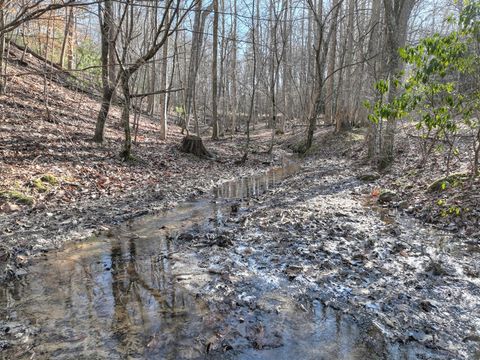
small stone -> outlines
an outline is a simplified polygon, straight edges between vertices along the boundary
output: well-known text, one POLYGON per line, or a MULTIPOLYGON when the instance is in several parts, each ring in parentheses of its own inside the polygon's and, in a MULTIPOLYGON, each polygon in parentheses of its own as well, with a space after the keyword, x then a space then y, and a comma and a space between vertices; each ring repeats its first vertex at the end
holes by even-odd
POLYGON ((405 210, 405 212, 409 214, 413 214, 415 210, 416 209, 412 206, 408 206, 405 210))
POLYGON ((15 271, 15 276, 17 277, 21 277, 26 275, 29 273, 24 269, 19 269, 15 271))
POLYGON ((426 312, 430 312, 432 310, 436 308, 436 307, 431 301, 427 300, 422 300, 419 305, 422 310, 426 312))
POLYGON ((303 271, 303 267, 302 266, 294 265, 288 265, 286 269, 285 270, 286 275, 288 276, 291 281, 303 271))
POLYGON ((413 340, 423 343, 434 340, 433 339, 433 336, 430 334, 426 334, 425 332, 421 331, 410 331, 408 334, 408 338, 411 340, 413 340))
POLYGON ((381 203, 387 203, 393 201, 394 199, 397 195, 394 191, 389 190, 385 190, 381 192, 378 198, 378 202, 381 203))
POLYGON ((228 235, 224 234, 220 234, 215 241, 216 242, 214 243, 220 247, 227 247, 232 245, 233 243, 231 239, 228 235))
POLYGON ((10 213, 15 212, 21 210, 21 207, 18 205, 10 203, 5 203, 7 204, 3 204, 0 208, 1 211, 6 213, 10 213))

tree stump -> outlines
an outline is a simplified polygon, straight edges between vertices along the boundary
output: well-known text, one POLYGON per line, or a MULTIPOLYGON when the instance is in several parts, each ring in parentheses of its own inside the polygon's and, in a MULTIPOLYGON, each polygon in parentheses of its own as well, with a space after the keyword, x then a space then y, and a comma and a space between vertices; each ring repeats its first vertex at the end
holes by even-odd
POLYGON ((206 158, 211 158, 213 157, 208 151, 203 144, 201 137, 192 135, 188 135, 183 138, 181 149, 184 152, 193 154, 199 157, 206 158))

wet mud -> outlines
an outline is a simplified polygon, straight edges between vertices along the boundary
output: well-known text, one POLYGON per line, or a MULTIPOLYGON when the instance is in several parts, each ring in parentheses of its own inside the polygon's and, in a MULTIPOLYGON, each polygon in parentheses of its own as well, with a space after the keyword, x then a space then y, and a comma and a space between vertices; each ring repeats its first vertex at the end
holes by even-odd
POLYGON ((283 167, 272 169, 259 176, 237 179, 220 185, 211 193, 181 204, 158 215, 138 218, 80 243, 68 245, 61 251, 46 254, 0 290, 0 357, 7 359, 37 358, 42 359, 205 359, 361 359, 474 358, 479 355, 480 323, 478 265, 479 253, 470 252, 476 243, 471 239, 462 239, 427 227, 403 215, 369 204, 368 187, 346 171, 348 164, 306 162, 302 169, 296 162, 286 161, 283 167))

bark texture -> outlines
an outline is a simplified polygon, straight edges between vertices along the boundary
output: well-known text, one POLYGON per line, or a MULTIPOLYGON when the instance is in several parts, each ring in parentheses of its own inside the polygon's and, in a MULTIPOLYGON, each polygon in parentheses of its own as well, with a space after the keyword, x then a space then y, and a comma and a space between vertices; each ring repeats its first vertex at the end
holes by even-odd
POLYGON ((202 137, 192 135, 188 135, 183 138, 182 142, 181 149, 183 152, 190 153, 202 158, 212 158, 212 156, 205 147, 201 138, 202 137))

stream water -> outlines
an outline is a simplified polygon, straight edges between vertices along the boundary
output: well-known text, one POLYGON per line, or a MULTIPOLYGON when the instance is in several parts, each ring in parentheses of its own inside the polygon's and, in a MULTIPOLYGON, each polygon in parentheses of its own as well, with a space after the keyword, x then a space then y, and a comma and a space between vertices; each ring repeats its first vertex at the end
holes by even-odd
MULTIPOLYGON (((276 311, 254 311, 243 304, 238 312, 242 317, 234 317, 195 291, 218 274, 201 267, 194 248, 178 248, 178 235, 188 233, 192 228, 209 229, 222 226, 223 219, 236 209, 242 200, 266 191, 300 170, 297 165, 288 162, 282 167, 273 169, 259 176, 234 180, 218 186, 211 195, 181 204, 169 211, 135 220, 104 234, 80 243, 72 244, 60 251, 47 254, 32 265, 21 279, 0 289, 0 357, 7 359, 33 358, 64 359, 139 359, 144 358, 167 359, 229 358, 235 359, 337 359, 383 358, 386 352, 398 355, 395 348, 387 345, 380 335, 368 334, 377 343, 373 347, 366 342, 365 330, 351 318, 314 301, 308 309, 300 308, 287 291, 269 290, 266 279, 252 278, 253 288, 258 287, 258 300, 276 311), (268 334, 263 329, 268 327, 277 329, 268 334), (228 335, 228 344, 218 330, 228 335)), ((403 356, 408 359, 408 351, 403 356)))

